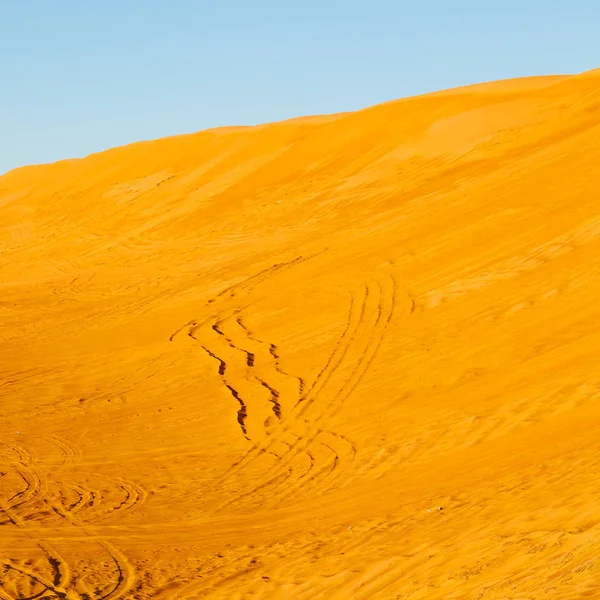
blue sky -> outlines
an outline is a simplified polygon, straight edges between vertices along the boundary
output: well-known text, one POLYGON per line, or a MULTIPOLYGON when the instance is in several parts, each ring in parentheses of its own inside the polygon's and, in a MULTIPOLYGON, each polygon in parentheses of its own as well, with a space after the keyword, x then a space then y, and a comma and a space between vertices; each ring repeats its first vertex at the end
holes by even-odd
POLYGON ((297 116, 353 110, 404 96, 478 82, 519 76, 578 72, 600 67, 600 3, 596 0, 482 0, 478 1, 426 0, 407 2, 400 0, 278 0, 96 0, 4 0, 0 2, 0 173, 21 165, 77 157, 121 144, 224 125, 253 124, 297 116))

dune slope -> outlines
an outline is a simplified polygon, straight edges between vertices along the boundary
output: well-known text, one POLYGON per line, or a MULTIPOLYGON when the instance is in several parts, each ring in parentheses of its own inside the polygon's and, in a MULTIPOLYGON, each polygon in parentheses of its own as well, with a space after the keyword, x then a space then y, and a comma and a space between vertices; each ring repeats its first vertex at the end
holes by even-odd
POLYGON ((0 599, 57 598, 80 600, 227 598, 231 599, 574 599, 597 597, 600 572, 600 362, 600 197, 600 74, 506 81, 400 100, 353 113, 242 128, 219 129, 118 148, 82 159, 15 170, 0 178, 0 599))

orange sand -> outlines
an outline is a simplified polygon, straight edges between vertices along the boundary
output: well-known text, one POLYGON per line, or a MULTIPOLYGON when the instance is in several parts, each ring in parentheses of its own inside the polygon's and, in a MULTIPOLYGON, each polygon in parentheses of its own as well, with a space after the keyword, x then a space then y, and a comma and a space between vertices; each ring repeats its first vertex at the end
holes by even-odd
POLYGON ((575 599, 600 597, 600 71, 576 76, 512 80, 401 100, 354 113, 243 128, 221 129, 118 148, 83 159, 16 170, 0 178, 0 426, 0 599, 53 598, 80 600, 225 598, 229 599, 575 599))

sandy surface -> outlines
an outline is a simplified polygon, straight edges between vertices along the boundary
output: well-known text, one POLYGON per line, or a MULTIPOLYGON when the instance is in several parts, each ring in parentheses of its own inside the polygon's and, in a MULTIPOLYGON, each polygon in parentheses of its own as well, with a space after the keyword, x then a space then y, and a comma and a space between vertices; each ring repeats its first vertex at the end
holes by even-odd
POLYGON ((228 599, 575 599, 600 597, 600 195, 600 71, 577 76, 512 80, 401 100, 354 113, 245 128, 220 129, 119 148, 83 159, 16 170, 0 179, 0 599, 51 598, 82 600, 223 598, 228 599))

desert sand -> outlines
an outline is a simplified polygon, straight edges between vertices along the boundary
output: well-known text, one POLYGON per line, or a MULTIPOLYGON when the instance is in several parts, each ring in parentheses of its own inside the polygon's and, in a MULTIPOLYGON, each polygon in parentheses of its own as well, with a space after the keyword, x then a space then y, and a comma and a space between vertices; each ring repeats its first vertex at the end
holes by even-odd
POLYGON ((400 100, 356 112, 249 127, 225 128, 121 147, 81 159, 18 169, 0 178, 0 600, 59 598, 71 600, 300 599, 575 599, 600 597, 600 71, 571 76, 539 77, 485 84, 400 100))

